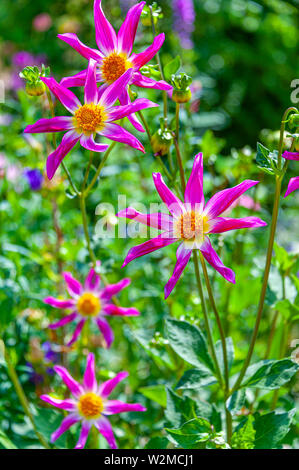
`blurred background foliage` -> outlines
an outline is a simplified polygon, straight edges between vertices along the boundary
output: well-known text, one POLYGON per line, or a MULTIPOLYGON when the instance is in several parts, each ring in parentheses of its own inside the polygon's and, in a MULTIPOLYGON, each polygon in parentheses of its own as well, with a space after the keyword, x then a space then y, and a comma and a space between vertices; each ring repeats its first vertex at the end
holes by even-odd
MULTIPOLYGON (((138 400, 149 408, 146 414, 131 414, 122 421, 114 417, 116 436, 122 448, 144 447, 151 436, 160 435, 164 420, 163 409, 166 404, 165 384, 176 385, 185 366, 165 341, 164 320, 169 315, 202 326, 201 308, 192 268, 188 268, 173 294, 165 303, 163 289, 175 264, 175 251, 170 247, 135 261, 124 270, 120 268, 129 248, 145 239, 99 239, 93 229, 102 216, 94 210, 101 201, 109 203, 116 209, 118 193, 127 196, 126 206, 159 201, 150 174, 161 169, 144 136, 139 137, 146 146, 147 154, 143 157, 125 146, 117 145, 103 172, 99 185, 88 199, 88 212, 95 253, 109 282, 117 282, 121 277, 130 276, 133 284, 120 295, 121 305, 138 307, 142 315, 125 323, 120 317, 111 321, 117 339, 110 351, 97 347, 102 345, 96 331, 71 350, 63 347, 64 337, 49 332, 46 325, 58 317, 59 312, 45 306, 41 300, 48 295, 65 294, 60 271, 69 270, 82 281, 88 270, 89 257, 85 245, 77 199, 72 197, 62 174, 51 186, 45 179, 41 191, 33 191, 22 174, 26 167, 43 169, 51 144, 43 135, 25 139, 22 131, 26 126, 49 112, 45 98, 30 98, 17 74, 26 65, 48 64, 57 80, 86 68, 86 61, 56 37, 57 33, 75 32, 84 43, 95 47, 92 0, 45 0, 41 2, 0 0, 0 79, 5 81, 5 103, 0 106, 0 332, 4 338, 34 411, 39 428, 48 438, 60 419, 60 414, 42 407, 37 395, 55 385, 56 391, 60 384, 49 372, 55 361, 68 363, 77 377, 81 376, 87 350, 96 350, 100 380, 119 370, 130 370, 130 377, 123 391, 128 401, 138 400), (48 355, 47 342, 51 342, 57 357, 48 355)), ((261 205, 260 216, 269 223, 273 192, 273 179, 255 166, 256 141, 260 140, 271 149, 277 148, 279 126, 282 113, 291 103, 291 81, 298 76, 298 1, 194 0, 196 20, 188 35, 187 46, 173 27, 175 1, 158 1, 164 15, 156 28, 167 35, 161 56, 164 65, 179 54, 185 72, 193 77, 192 102, 181 111, 185 171, 190 172, 194 154, 203 150, 205 161, 204 189, 208 197, 215 190, 236 184, 246 178, 258 179, 263 183, 249 193, 261 205)), ((236 271, 238 284, 233 288, 211 270, 216 297, 227 334, 234 336, 235 350, 234 373, 243 361, 254 322, 267 241, 266 231, 259 229, 214 237, 213 242, 224 263, 236 271)), ((297 229, 298 195, 282 202, 277 240, 288 252, 293 262, 285 272, 280 269, 282 254, 272 269, 265 312, 255 354, 256 361, 264 356, 274 315, 279 311, 276 334, 272 344, 271 357, 279 357, 285 322, 290 324, 289 339, 299 337, 298 323, 293 322, 291 308, 281 303, 285 294, 292 304, 298 303, 296 274, 299 270, 297 229)), ((38 443, 21 409, 0 354, 0 428, 17 447, 37 447, 38 443)), ((124 14, 133 2, 127 1, 103 0, 104 10, 116 29, 121 25, 124 14)), ((75 181, 80 183, 89 153, 77 148, 65 159, 75 181)), ((290 411, 299 392, 296 379, 281 392, 278 405, 290 411)), ((135 50, 145 49, 153 40, 149 26, 139 25, 135 50)), ((163 106, 158 110, 150 110, 145 113, 153 133, 158 128, 163 106)), ((299 430, 294 426, 284 441, 294 447, 299 445, 299 430)), ((231 215, 238 217, 254 214, 252 209, 236 206, 231 215)), ((201 389, 200 395, 202 407, 209 411, 210 391, 201 389)), ((265 410, 271 401, 271 392, 262 393, 258 409, 265 410)), ((150 90, 140 94, 162 103, 160 91, 150 90)), ((294 161, 290 163, 288 177, 299 174, 294 161)), ((112 209, 107 222, 118 229, 112 209)), ((214 411, 214 425, 219 429, 219 410, 214 411)), ((174 105, 169 104, 170 119, 174 117, 174 105)), ((74 437, 71 432, 66 445, 72 445, 74 437)), ((186 393, 198 397, 198 390, 186 393)), ((0 449, 5 441, 0 433, 0 449)), ((66 446, 65 441, 59 440, 57 445, 66 446)), ((212 390, 215 401, 218 393, 212 390)), ((97 154, 95 164, 101 159, 97 154)))

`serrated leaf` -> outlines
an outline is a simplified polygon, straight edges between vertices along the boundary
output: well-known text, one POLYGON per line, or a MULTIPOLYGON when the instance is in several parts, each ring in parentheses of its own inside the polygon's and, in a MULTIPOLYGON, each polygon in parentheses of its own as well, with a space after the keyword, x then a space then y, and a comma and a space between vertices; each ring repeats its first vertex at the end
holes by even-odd
POLYGON ((139 388, 139 390, 138 391, 146 397, 156 402, 160 405, 165 408, 167 405, 167 397, 165 387, 164 385, 153 385, 151 386, 139 388))
POLYGON ((273 390, 279 388, 288 382, 299 369, 299 365, 292 361, 288 359, 281 359, 283 360, 271 361, 262 361, 259 363, 255 364, 249 368, 246 375, 247 379, 242 385, 242 387, 247 387, 265 389, 273 390), (250 377, 251 371, 254 371, 252 375, 250 377))
POLYGON ((256 431, 255 444, 255 449, 270 449, 277 448, 282 440, 288 432, 290 428, 294 414, 295 414, 296 410, 294 409, 287 413, 279 413, 273 412, 263 415, 256 414, 255 417, 254 427, 256 431))
POLYGON ((191 369, 186 371, 177 384, 176 389, 197 389, 201 388, 217 383, 217 380, 211 373, 207 368, 202 367, 199 369, 191 369))
POLYGON ((254 421, 254 417, 251 415, 249 415, 246 421, 236 430, 232 436, 231 447, 235 449, 253 449, 254 447, 255 438, 256 432, 253 425, 254 421))
POLYGON ((178 56, 172 60, 167 64, 164 67, 164 75, 166 80, 169 81, 170 81, 172 75, 176 73, 179 69, 181 65, 181 61, 180 56, 178 56))
POLYGON ((176 394, 174 391, 167 387, 166 389, 167 397, 167 407, 165 411, 165 416, 167 420, 170 425, 176 428, 180 426, 185 422, 190 419, 196 417, 195 411, 195 407, 196 403, 192 399, 188 397, 182 397, 176 394))
POLYGON ((166 322, 167 336, 170 344, 176 353, 187 362, 195 366, 200 368, 203 362, 211 371, 215 371, 209 354, 205 338, 201 331, 195 326, 187 322, 169 318, 166 322))
POLYGON ((213 432, 212 428, 209 422, 203 418, 195 418, 183 424, 180 428, 176 429, 165 429, 177 443, 181 447, 186 449, 191 448, 202 447, 202 444, 208 441, 210 436, 213 432))
POLYGON ((231 395, 228 399, 226 403, 227 408, 232 414, 236 414, 244 405, 246 396, 246 392, 245 388, 238 390, 231 395))

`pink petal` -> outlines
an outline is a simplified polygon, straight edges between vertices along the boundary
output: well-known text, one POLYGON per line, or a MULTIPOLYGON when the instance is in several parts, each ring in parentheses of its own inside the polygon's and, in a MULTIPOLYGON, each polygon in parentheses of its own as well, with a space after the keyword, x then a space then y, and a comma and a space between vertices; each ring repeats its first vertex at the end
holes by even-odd
POLYGON ((91 427, 91 423, 87 422, 88 421, 83 421, 82 424, 82 426, 80 434, 79 439, 75 447, 75 449, 83 449, 85 446, 88 436, 91 427))
POLYGON ((121 217, 131 219, 148 226, 159 229, 167 231, 171 231, 173 226, 173 218, 169 214, 159 213, 142 214, 133 208, 129 207, 129 208, 123 210, 118 213, 116 217, 121 217))
POLYGON ((62 434, 66 432, 69 428, 80 420, 79 416, 71 414, 64 418, 60 426, 57 430, 52 433, 51 438, 51 442, 55 442, 62 434))
POLYGON ((226 218, 218 217, 212 221, 212 229, 208 233, 220 233, 228 231, 237 229, 250 228, 255 228, 265 226, 267 226, 267 223, 257 217, 253 217, 249 216, 251 217, 246 217, 238 219, 230 218, 226 218))
POLYGON ((61 327, 64 326, 69 323, 76 319, 77 315, 78 315, 77 312, 73 312, 73 313, 62 318, 62 319, 55 323, 49 325, 48 327, 53 330, 61 327))
POLYGON ((83 44, 78 38, 76 34, 70 33, 66 33, 64 34, 58 34, 57 37, 71 46, 85 58, 89 60, 91 58, 97 61, 99 61, 100 60, 102 56, 98 50, 90 48, 83 44))
POLYGON ((140 99, 135 100, 134 102, 124 106, 119 106, 113 107, 111 111, 109 111, 109 116, 107 120, 109 122, 121 119, 131 114, 141 110, 158 106, 159 105, 147 99, 140 98, 140 99))
POLYGON ((71 346, 74 342, 75 343, 79 336, 86 321, 87 320, 83 318, 78 324, 71 339, 68 343, 67 346, 71 346))
MULTIPOLYGON (((84 284, 84 288, 88 290, 95 290, 99 287, 100 283, 100 276, 95 272, 94 268, 91 268, 87 276, 84 284)), ((97 265, 98 266, 100 266, 100 262, 98 260, 97 265)))
POLYGON ((210 241, 208 237, 206 237, 204 242, 200 248, 200 250, 202 253, 207 262, 222 275, 225 279, 234 284, 235 282, 235 275, 233 271, 229 268, 225 267, 215 251, 212 246, 210 241))
POLYGON ((283 157, 286 159, 290 160, 294 160, 299 161, 299 152, 292 152, 286 151, 282 154, 282 158, 283 157))
POLYGON ((84 100, 85 104, 93 103, 97 104, 98 98, 98 91, 96 79, 96 72, 97 62, 90 58, 89 63, 88 70, 86 80, 84 91, 84 100))
POLYGON ((44 299, 43 302, 56 308, 63 309, 68 309, 73 308, 75 304, 74 300, 63 300, 57 299, 53 297, 49 296, 44 299))
POLYGON ((87 358, 87 362, 85 371, 84 376, 84 385, 86 390, 89 390, 95 392, 97 389, 97 384, 95 372, 95 357, 93 353, 89 353, 88 357, 87 358))
MULTIPOLYGON (((138 119, 135 114, 131 114, 127 116, 128 119, 135 128, 137 130, 140 132, 145 132, 145 130, 142 125, 138 119)), ((119 101, 122 106, 124 106, 131 103, 131 102, 127 88, 124 88, 122 92, 119 97, 119 101)))
POLYGON ((69 389, 73 396, 77 397, 81 395, 84 391, 83 387, 74 379, 73 378, 65 367, 59 366, 54 366, 54 368, 55 372, 59 375, 65 384, 69 389))
POLYGON ((246 191, 260 182, 256 181, 250 180, 245 180, 237 186, 223 190, 215 194, 207 203, 204 210, 205 214, 209 215, 211 218, 215 218, 223 212, 237 199, 246 191))
POLYGON ((166 238, 165 234, 160 234, 160 235, 137 246, 131 248, 128 253, 123 263, 122 267, 125 267, 128 263, 137 258, 162 248, 171 244, 178 240, 174 238, 166 238))
POLYGON ((48 87, 51 91, 62 104, 69 112, 73 114, 77 108, 81 106, 81 104, 76 95, 66 88, 57 82, 54 78, 50 78, 42 77, 41 79, 48 87))
POLYGON ((63 275, 65 281, 67 286, 67 289, 70 295, 75 297, 80 295, 82 291, 82 287, 80 282, 75 279, 69 272, 64 272, 63 275))
POLYGON ((109 54, 109 53, 114 51, 114 49, 117 49, 117 39, 116 34, 113 28, 105 16, 102 9, 101 4, 101 0, 94 0, 94 17, 96 32, 96 40, 99 50, 105 55, 109 54))
POLYGON ((191 174, 187 183, 184 197, 186 203, 190 203, 193 207, 196 204, 204 204, 203 183, 203 157, 202 153, 198 153, 195 157, 192 169, 191 174))
POLYGON ((176 285, 186 266, 191 256, 192 250, 185 248, 184 243, 181 243, 178 248, 177 251, 177 260, 173 273, 171 277, 165 286, 164 290, 165 294, 165 299, 168 297, 176 285))
POLYGON ((140 313, 137 309, 133 308, 126 308, 117 306, 113 304, 106 304, 103 309, 105 313, 106 314, 110 316, 138 316, 141 314, 140 313))
POLYGON ((135 38, 139 20, 143 9, 146 2, 144 1, 137 4, 130 8, 127 14, 126 18, 121 27, 119 31, 117 39, 118 45, 118 50, 125 52, 129 56, 131 53, 135 38))
POLYGON ((102 290, 101 298, 105 299, 110 300, 112 296, 116 295, 122 290, 131 284, 131 279, 129 278, 124 278, 124 279, 115 284, 111 284, 105 287, 103 291, 102 290))
POLYGON ((111 415, 120 413, 125 412, 139 412, 146 411, 146 408, 140 404, 130 404, 117 400, 111 400, 106 403, 104 414, 107 415, 111 415))
POLYGON ((111 140, 120 142, 128 145, 144 153, 145 153, 144 147, 138 139, 126 130, 117 124, 113 123, 106 123, 105 128, 100 131, 99 134, 102 135, 111 140))
POLYGON ((53 406, 57 408, 62 409, 68 411, 73 411, 76 409, 76 405, 73 399, 65 399, 63 400, 52 397, 49 395, 42 395, 41 394, 40 399, 53 406))
POLYGON ((286 197, 293 192, 298 189, 299 189, 299 175, 298 177, 294 177, 290 179, 287 190, 284 196, 285 197, 286 197))
POLYGON ((61 163, 64 158, 76 144, 80 137, 75 131, 68 131, 63 137, 61 143, 55 151, 51 154, 48 157, 46 165, 47 169, 47 174, 49 181, 53 178, 55 174, 57 169, 61 163))
POLYGON ((129 373, 127 371, 123 371, 123 372, 118 373, 115 377, 104 382, 99 386, 98 392, 101 397, 104 398, 108 397, 117 385, 123 380, 128 377, 129 373))
POLYGON ((113 331, 106 319, 97 317, 96 320, 97 325, 103 336, 105 340, 108 349, 111 345, 114 340, 114 336, 113 331))
POLYGON ((87 74, 87 69, 84 70, 72 76, 62 78, 62 81, 61 79, 60 84, 66 88, 75 87, 80 87, 85 85, 87 74))
POLYGON ((119 97, 123 90, 129 83, 131 80, 133 69, 129 69, 110 85, 106 88, 99 99, 99 103, 103 105, 105 108, 109 108, 113 106, 116 101, 119 97))
POLYGON ((159 51, 163 44, 165 39, 165 35, 166 34, 162 33, 155 37, 153 44, 149 47, 143 52, 134 56, 134 58, 131 58, 131 63, 132 61, 133 65, 139 69, 149 62, 156 54, 159 51))
POLYGON ((176 195, 168 188, 163 179, 160 173, 153 173, 153 178, 155 186, 161 198, 168 208, 172 215, 176 215, 177 216, 181 215, 185 208, 184 205, 176 195))
POLYGON ((94 139, 93 135, 87 136, 83 134, 80 139, 80 144, 85 148, 88 150, 98 152, 102 152, 106 151, 109 147, 109 145, 105 144, 96 143, 94 139))
POLYGON ((157 81, 151 78, 147 77, 143 75, 139 72, 135 72, 133 78, 133 84, 136 86, 144 88, 157 89, 159 90, 172 91, 172 86, 166 82, 162 80, 161 81, 157 81))
POLYGON ((107 418, 106 419, 103 415, 96 423, 95 421, 95 426, 102 435, 106 440, 111 449, 117 449, 117 445, 114 436, 112 428, 110 423, 107 418))
POLYGON ((48 119, 42 119, 38 120, 35 124, 29 125, 25 128, 24 133, 41 133, 56 132, 65 131, 74 128, 72 117, 66 117, 62 116, 48 119))

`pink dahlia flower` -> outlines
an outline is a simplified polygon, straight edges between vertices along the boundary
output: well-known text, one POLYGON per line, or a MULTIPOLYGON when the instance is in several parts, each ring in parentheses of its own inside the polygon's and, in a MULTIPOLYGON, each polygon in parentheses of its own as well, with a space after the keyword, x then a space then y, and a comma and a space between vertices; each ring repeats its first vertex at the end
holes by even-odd
POLYGON ((72 312, 55 323, 48 326, 52 329, 57 329, 71 322, 77 321, 77 325, 68 346, 72 345, 78 338, 86 321, 89 319, 93 320, 103 335, 109 349, 114 339, 113 332, 105 317, 108 316, 137 316, 141 313, 134 308, 126 308, 114 305, 110 299, 130 284, 130 279, 126 278, 115 284, 112 284, 102 288, 100 286, 100 276, 91 268, 83 286, 80 282, 73 278, 71 274, 67 272, 63 273, 64 279, 66 283, 68 292, 72 298, 64 300, 48 297, 44 299, 45 303, 59 309, 68 309, 72 312))
POLYGON ((117 447, 112 428, 107 416, 124 412, 137 411, 147 411, 141 404, 128 404, 118 400, 107 400, 110 394, 120 381, 124 380, 128 376, 128 372, 120 372, 113 378, 99 385, 97 384, 95 372, 95 360, 94 356, 91 352, 87 358, 87 363, 82 385, 73 379, 65 367, 58 366, 54 366, 54 370, 61 378, 72 394, 72 398, 58 399, 48 395, 41 395, 40 398, 44 401, 57 408, 67 411, 68 415, 63 420, 59 428, 51 435, 51 442, 55 441, 73 425, 79 422, 82 424, 81 431, 78 442, 75 447, 77 449, 83 449, 86 443, 90 429, 94 425, 107 441, 111 449, 116 449, 117 447))
MULTIPOLYGON (((153 88, 163 90, 170 90, 173 88, 164 81, 156 81, 141 74, 140 69, 152 59, 161 48, 166 37, 163 33, 155 37, 153 44, 144 51, 138 54, 132 53, 133 46, 138 25, 142 10, 146 2, 139 3, 132 7, 128 12, 126 18, 117 34, 105 16, 101 4, 101 0, 94 0, 94 15, 96 35, 96 39, 98 50, 90 48, 83 44, 78 38, 76 34, 69 33, 65 34, 59 34, 58 37, 67 43, 87 59, 93 58, 97 63, 97 81, 104 84, 104 88, 118 79, 128 69, 133 68, 133 73, 130 80, 127 85, 132 84, 144 88, 153 88)), ((66 87, 82 86, 86 80, 87 70, 84 70, 71 77, 64 77, 60 83, 66 87)), ((127 86, 120 93, 119 100, 122 105, 128 105, 130 102, 127 86)), ((134 114, 127 117, 138 131, 144 131, 142 126, 134 114)))
MULTIPOLYGON (((286 197, 293 192, 298 189, 299 189, 299 175, 298 177, 294 177, 290 179, 287 190, 284 196, 285 197, 286 197)), ((289 160, 295 160, 299 161, 299 152, 293 152, 285 151, 282 156, 286 159, 289 160)))
POLYGON ((219 217, 226 210, 247 190, 258 183, 258 181, 246 180, 235 187, 218 192, 206 204, 203 192, 203 161, 202 154, 198 154, 195 158, 191 174, 187 183, 183 202, 167 187, 160 173, 153 173, 154 184, 161 198, 168 208, 170 214, 159 213, 147 214, 141 214, 131 207, 116 214, 120 217, 125 217, 158 229, 163 231, 160 235, 138 246, 131 248, 124 262, 123 267, 136 258, 152 252, 178 241, 180 242, 177 252, 177 262, 172 276, 165 286, 165 299, 169 296, 179 279, 190 258, 193 249, 199 249, 208 263, 220 273, 229 282, 235 283, 235 273, 229 268, 225 267, 212 246, 208 234, 219 233, 237 229, 259 227, 267 225, 264 221, 256 217, 247 217, 238 219, 219 217))
POLYGON ((94 136, 98 134, 112 140, 124 143, 143 152, 144 148, 136 137, 114 122, 127 116, 136 111, 158 105, 146 99, 136 99, 134 103, 123 106, 113 106, 124 88, 130 80, 133 73, 132 69, 128 70, 117 80, 105 89, 98 89, 96 81, 96 62, 91 59, 89 63, 88 73, 86 79, 84 93, 84 104, 82 105, 77 97, 69 90, 51 78, 41 78, 63 105, 73 116, 63 116, 47 119, 40 119, 35 124, 27 126, 24 132, 29 133, 57 132, 66 131, 59 146, 47 159, 47 174, 49 179, 53 178, 58 167, 63 159, 79 140, 81 145, 88 150, 99 152, 107 150, 108 144, 95 143, 94 136))

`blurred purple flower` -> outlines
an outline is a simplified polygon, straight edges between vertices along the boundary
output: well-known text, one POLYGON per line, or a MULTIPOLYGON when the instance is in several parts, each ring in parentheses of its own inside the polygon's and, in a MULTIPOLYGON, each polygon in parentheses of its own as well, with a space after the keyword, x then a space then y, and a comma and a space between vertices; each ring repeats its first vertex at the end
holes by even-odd
POLYGON ((24 81, 19 76, 19 71, 20 73, 24 67, 29 66, 34 66, 32 65, 40 66, 44 63, 46 63, 46 56, 42 55, 35 56, 26 51, 19 51, 13 55, 11 60, 13 68, 13 72, 11 76, 11 89, 17 90, 24 87, 24 81))
POLYGON ((40 170, 28 168, 24 170, 24 174, 25 178, 31 189, 31 190, 35 191, 39 191, 42 187, 43 179, 44 179, 43 175, 40 170))
POLYGON ((193 43, 191 35, 194 30, 195 14, 193 0, 173 0, 172 3, 173 8, 174 24, 174 28, 178 35, 180 39, 181 43, 183 49, 193 49, 193 43))

